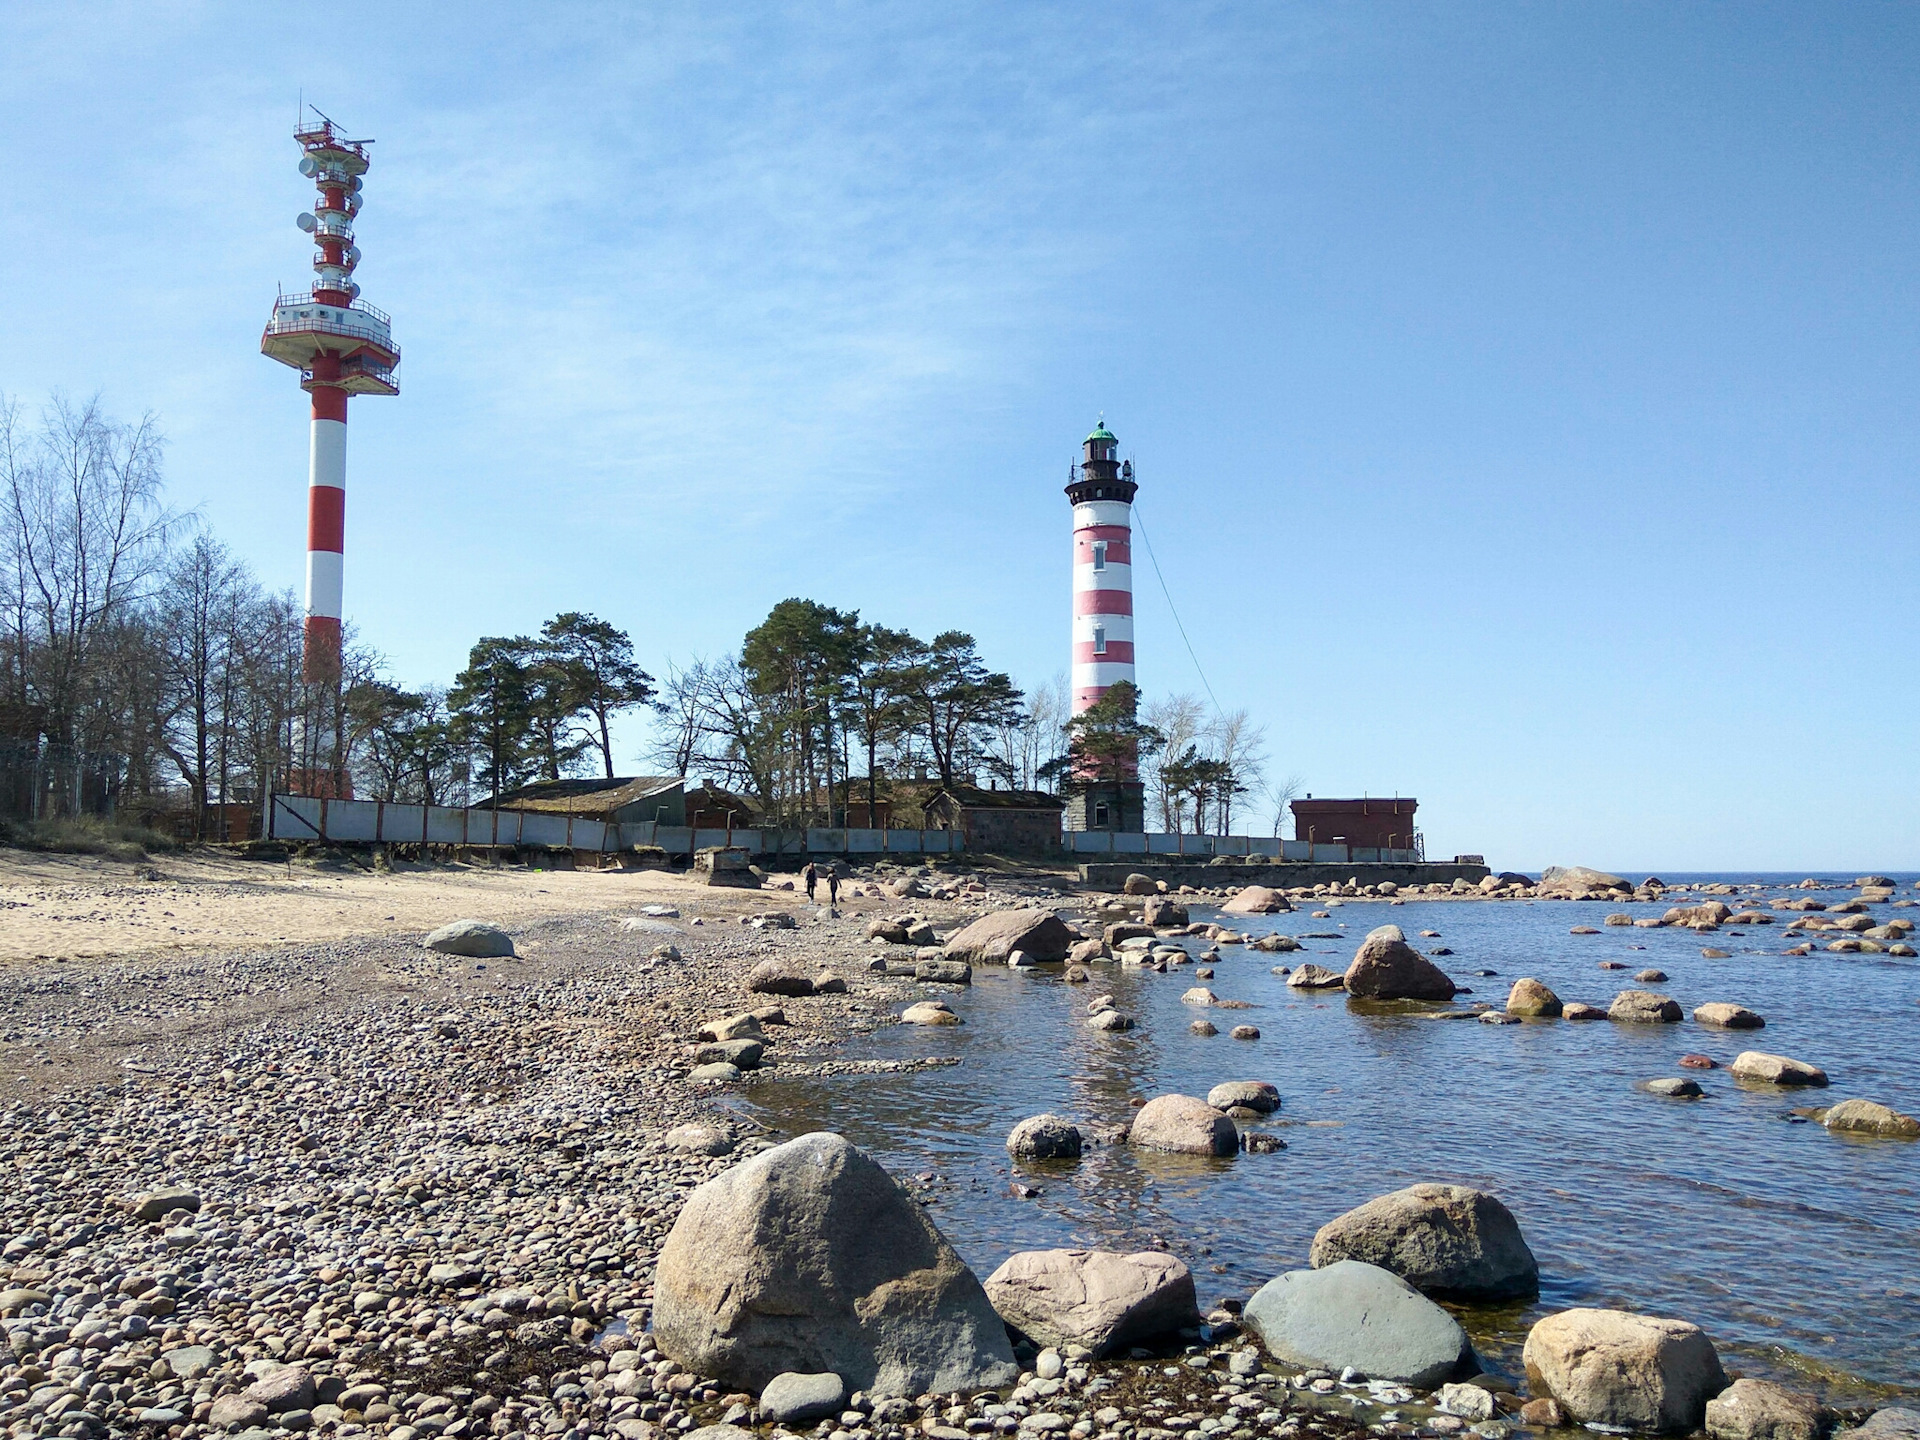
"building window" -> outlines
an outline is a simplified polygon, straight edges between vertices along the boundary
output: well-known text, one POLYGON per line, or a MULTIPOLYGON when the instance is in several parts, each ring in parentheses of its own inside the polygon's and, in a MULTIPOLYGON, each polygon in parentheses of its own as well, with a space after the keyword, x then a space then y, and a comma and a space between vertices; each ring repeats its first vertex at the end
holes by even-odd
POLYGON ((1094 571, 1104 571, 1106 567, 1108 546, 1106 541, 1097 541, 1092 544, 1093 566, 1094 571))
POLYGON ((1103 803, 1097 805, 1095 811, 1095 828, 1104 829, 1109 827, 1109 807, 1103 803))
POLYGON ((1093 632, 1093 653, 1097 655, 1104 655, 1107 649, 1106 632, 1103 626, 1095 625, 1093 632))

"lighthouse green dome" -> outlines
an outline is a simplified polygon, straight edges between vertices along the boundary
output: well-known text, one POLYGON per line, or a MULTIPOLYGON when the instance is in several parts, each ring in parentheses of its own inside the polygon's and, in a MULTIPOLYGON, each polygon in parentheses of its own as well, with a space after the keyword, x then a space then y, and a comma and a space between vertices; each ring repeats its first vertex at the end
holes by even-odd
POLYGON ((1116 437, 1105 427, 1103 419, 1101 420, 1087 438, 1088 441, 1115 441, 1116 437))

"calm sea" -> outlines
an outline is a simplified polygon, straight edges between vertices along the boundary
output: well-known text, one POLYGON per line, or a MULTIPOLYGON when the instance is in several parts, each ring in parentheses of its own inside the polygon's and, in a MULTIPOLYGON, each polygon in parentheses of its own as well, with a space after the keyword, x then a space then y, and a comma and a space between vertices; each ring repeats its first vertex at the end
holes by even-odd
MULTIPOLYGON (((1279 1271, 1304 1265, 1315 1229, 1354 1204, 1418 1180, 1472 1184, 1498 1194, 1516 1214, 1542 1266, 1537 1304, 1458 1311, 1491 1369, 1518 1377, 1518 1350, 1533 1319, 1569 1305, 1616 1306, 1691 1320, 1712 1335, 1730 1369, 1817 1388, 1839 1403, 1920 1391, 1920 1142, 1849 1140, 1792 1116, 1793 1107, 1861 1096, 1920 1114, 1920 961, 1868 955, 1784 956, 1786 915, 1742 933, 1605 928, 1593 937, 1568 933, 1618 907, 1643 916, 1664 907, 1552 902, 1347 904, 1317 922, 1306 911, 1239 922, 1248 931, 1341 932, 1284 957, 1226 946, 1209 986, 1256 1009, 1212 1013, 1222 1033, 1206 1039, 1188 1032, 1199 1011, 1179 1002, 1193 972, 1096 966, 1094 986, 1069 986, 1052 970, 980 970, 971 990, 942 992, 968 1023, 955 1028, 887 1027, 852 1042, 849 1058, 945 1055, 962 1063, 921 1072, 754 1085, 747 1100, 763 1121, 790 1132, 837 1129, 936 1198, 929 1213, 981 1275, 1015 1250, 1068 1245, 1134 1249, 1161 1243, 1193 1267, 1203 1303, 1247 1295, 1279 1271), (1736 1001, 1766 1016, 1766 1030, 1735 1035, 1697 1027, 1551 1022, 1504 1027, 1357 1011, 1343 998, 1290 991, 1270 966, 1308 960, 1343 969, 1366 930, 1391 920, 1420 948, 1451 947, 1439 963, 1478 1000, 1501 1002, 1514 977, 1537 976, 1563 998, 1605 1005, 1644 966, 1668 973, 1657 989, 1683 1004, 1736 1001), (1133 1097, 1206 1091, 1226 1079, 1267 1079, 1282 1090, 1284 1152, 1214 1162, 1094 1147, 1079 1164, 1013 1167, 1002 1144, 1016 1120, 1046 1110, 1089 1120, 1124 1120, 1133 1097), (1748 1047, 1784 1053, 1823 1066, 1834 1085, 1816 1093, 1743 1090, 1725 1071, 1680 1070, 1680 1055, 1698 1051, 1725 1065, 1748 1047), (1087 996, 1105 991, 1140 1022, 1129 1034, 1094 1033, 1083 1025, 1087 996), (1708 1097, 1692 1103, 1650 1096, 1635 1082, 1685 1073, 1702 1081, 1708 1097), (1224 1031, 1243 1021, 1259 1025, 1259 1041, 1232 1041, 1224 1031), (1016 1198, 1011 1179, 1041 1192, 1016 1198)), ((1787 883, 1800 875, 1721 878, 1787 883)), ((1878 905, 1880 919, 1920 914, 1878 905)))

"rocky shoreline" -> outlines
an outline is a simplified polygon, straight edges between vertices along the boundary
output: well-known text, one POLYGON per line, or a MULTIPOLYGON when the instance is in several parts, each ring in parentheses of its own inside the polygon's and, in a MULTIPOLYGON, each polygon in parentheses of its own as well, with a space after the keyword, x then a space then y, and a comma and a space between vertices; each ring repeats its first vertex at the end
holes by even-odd
MULTIPOLYGON (((793 1076, 890 1068, 843 1058, 842 1043, 942 994, 942 981, 900 969, 959 960, 868 937, 871 922, 908 904, 935 933, 1014 907, 1029 927, 1068 900, 1042 883, 896 872, 891 894, 858 879, 829 919, 786 892, 714 892, 669 914, 544 921, 514 932, 514 957, 451 956, 392 938, 197 956, 18 966, 0 972, 10 1057, 29 1060, 4 1113, 9 1184, 0 1203, 0 1422, 13 1437, 340 1435, 404 1440, 475 1435, 662 1440, 712 1424, 777 1427, 761 1395, 711 1379, 661 1352, 650 1333, 660 1252, 692 1192, 777 1143, 695 1067, 725 1065, 749 1085, 757 1074, 712 1049, 750 1039, 762 1074, 793 1076), (747 994, 755 968, 804 976, 807 987, 747 994), (753 1012, 756 1035, 702 1029, 753 1012)), ((1483 1400, 1274 1360, 1249 1338, 1241 1314, 1220 1310, 1101 1360, 1082 1347, 1022 1347, 1017 1371, 987 1394, 843 1395, 844 1407, 793 1428, 843 1440, 1065 1433, 1074 1440, 1170 1440, 1177 1435, 1504 1434, 1524 1418, 1520 1394, 1478 1387, 1483 1400)), ((1139 924, 1145 916, 1090 899, 1093 926, 1139 924)))

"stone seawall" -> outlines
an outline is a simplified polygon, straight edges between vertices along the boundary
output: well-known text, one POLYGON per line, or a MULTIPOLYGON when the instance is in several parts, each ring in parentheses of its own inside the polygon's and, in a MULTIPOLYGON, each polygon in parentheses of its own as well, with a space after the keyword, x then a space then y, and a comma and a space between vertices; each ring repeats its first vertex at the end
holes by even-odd
POLYGON ((1078 869, 1084 883, 1093 889, 1119 891, 1127 875, 1142 872, 1175 888, 1183 884, 1198 887, 1265 885, 1280 889, 1321 884, 1343 884, 1351 878, 1364 885, 1390 881, 1400 886, 1431 883, 1450 884, 1457 878, 1476 885, 1492 872, 1486 865, 1447 863, 1294 863, 1213 865, 1205 863, 1168 863, 1166 857, 1138 856, 1125 860, 1081 864, 1078 869))

